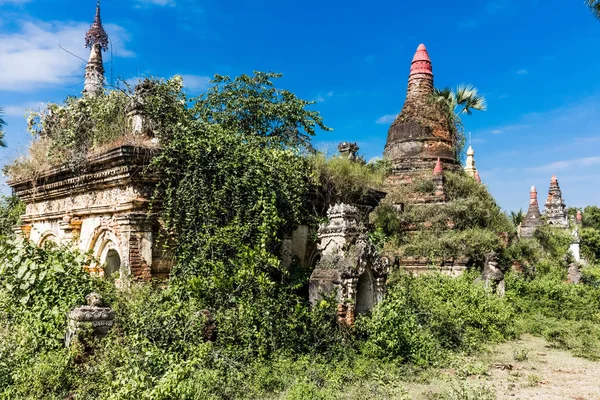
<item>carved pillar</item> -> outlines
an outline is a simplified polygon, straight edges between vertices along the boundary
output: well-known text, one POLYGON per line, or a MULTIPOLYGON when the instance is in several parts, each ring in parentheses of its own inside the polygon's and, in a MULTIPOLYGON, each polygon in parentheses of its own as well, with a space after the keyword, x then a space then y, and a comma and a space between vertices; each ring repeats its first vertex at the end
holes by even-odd
POLYGON ((15 235, 19 238, 30 240, 30 237, 32 227, 32 225, 28 224, 22 224, 24 225, 16 226, 14 229, 15 235))
POLYGON ((116 218, 119 229, 121 246, 122 262, 122 268, 126 273, 121 275, 135 280, 149 280, 152 276, 151 270, 152 262, 152 247, 153 241, 152 218, 145 213, 131 213, 116 218))
POLYGON ((60 243, 69 244, 75 244, 79 241, 82 223, 82 221, 78 216, 72 217, 67 214, 59 223, 59 229, 63 231, 63 235, 60 243))
POLYGON ((353 326, 355 321, 356 306, 357 296, 357 288, 358 278, 353 277, 345 279, 345 284, 347 292, 346 301, 347 306, 346 315, 346 322, 349 326, 353 326))
POLYGON ((382 301, 386 291, 386 278, 384 277, 376 277, 375 280, 375 304, 377 304, 381 302, 382 301))

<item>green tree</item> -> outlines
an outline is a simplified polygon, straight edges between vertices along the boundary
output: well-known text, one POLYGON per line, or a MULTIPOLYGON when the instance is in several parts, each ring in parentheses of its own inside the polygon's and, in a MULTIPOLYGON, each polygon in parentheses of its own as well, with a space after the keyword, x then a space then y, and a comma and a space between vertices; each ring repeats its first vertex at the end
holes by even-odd
POLYGON ((472 115, 474 110, 483 111, 487 110, 487 104, 485 98, 479 94, 477 88, 470 84, 464 84, 456 86, 456 89, 449 88, 437 89, 439 88, 434 89, 434 97, 436 102, 446 104, 454 117, 458 118, 463 114, 472 115))
POLYGON ((0 196, 0 238, 5 237, 11 237, 13 234, 13 227, 18 224, 21 216, 24 212, 25 205, 15 196, 0 196))
POLYGON ((4 128, 6 124, 2 117, 3 115, 3 109, 4 108, 0 107, 0 147, 6 147, 6 143, 4 139, 5 134, 4 129, 4 128))
POLYGON ((510 215, 511 220, 515 226, 516 227, 518 227, 523 221, 525 217, 525 215, 522 209, 521 209, 517 212, 512 211, 511 210, 510 215))
POLYGON ((265 137, 285 145, 296 146, 309 146, 310 139, 315 133, 315 128, 330 130, 323 123, 322 118, 318 112, 307 110, 306 107, 316 102, 298 99, 294 94, 286 90, 276 88, 273 83, 273 79, 281 78, 282 74, 258 72, 255 71, 253 76, 244 74, 233 79, 228 76, 215 75, 213 80, 214 86, 207 91, 196 103, 195 110, 200 118, 208 122, 220 124, 224 128, 240 133, 265 137))
POLYGON ((449 120, 454 130, 455 142, 455 152, 457 157, 462 156, 465 140, 463 129, 463 124, 461 118, 462 114, 471 115, 474 110, 483 111, 487 110, 487 104, 485 98, 479 94, 477 88, 470 84, 462 84, 453 89, 448 87, 441 89, 435 88, 431 99, 436 103, 442 104, 447 114, 449 120))
POLYGON ((169 129, 161 152, 153 162, 162 175, 155 197, 161 208, 167 231, 174 234, 174 252, 176 259, 171 282, 214 313, 219 325, 219 340, 222 345, 255 354, 265 355, 281 347, 296 346, 302 341, 289 330, 305 326, 299 319, 308 314, 302 300, 294 294, 294 278, 281 263, 282 234, 308 218, 305 205, 310 183, 310 164, 301 151, 316 125, 325 128, 318 113, 304 109, 312 103, 297 98, 287 91, 275 88, 269 79, 279 75, 256 73, 254 78, 246 76, 237 78, 217 77, 213 87, 191 107, 187 106, 177 81, 160 82, 145 101, 148 118, 160 127, 160 121, 169 118, 169 129))
POLYGON ((583 226, 589 228, 593 228, 600 231, 600 208, 596 206, 589 206, 584 209, 583 216, 583 226))
POLYGON ((598 19, 600 19, 600 0, 586 0, 585 2, 592 12, 593 15, 598 19))
POLYGON ((581 232, 581 249, 583 257, 589 261, 593 263, 600 260, 600 231, 593 228, 584 228, 581 232))

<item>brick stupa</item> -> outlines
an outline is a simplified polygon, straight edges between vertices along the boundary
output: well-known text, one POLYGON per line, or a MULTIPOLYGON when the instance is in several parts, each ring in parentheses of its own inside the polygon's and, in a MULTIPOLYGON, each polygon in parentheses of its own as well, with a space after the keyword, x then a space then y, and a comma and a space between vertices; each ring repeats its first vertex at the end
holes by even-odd
POLYGON ((384 158, 392 162, 393 172, 389 180, 393 183, 410 181, 413 176, 431 172, 439 158, 444 170, 457 170, 460 166, 460 161, 456 157, 451 123, 442 105, 432 101, 434 86, 432 64, 425 46, 421 44, 414 55, 409 76, 406 100, 400 113, 389 129, 384 154, 384 158))
POLYGON ((543 225, 543 222, 539 207, 536 187, 532 185, 530 193, 530 202, 528 211, 522 223, 521 222, 520 236, 525 238, 529 238, 533 237, 535 231, 539 226, 543 225))
POLYGON ((551 181, 547 199, 545 204, 544 215, 546 218, 549 225, 562 228, 568 228, 569 224, 567 210, 556 175, 552 175, 551 181))

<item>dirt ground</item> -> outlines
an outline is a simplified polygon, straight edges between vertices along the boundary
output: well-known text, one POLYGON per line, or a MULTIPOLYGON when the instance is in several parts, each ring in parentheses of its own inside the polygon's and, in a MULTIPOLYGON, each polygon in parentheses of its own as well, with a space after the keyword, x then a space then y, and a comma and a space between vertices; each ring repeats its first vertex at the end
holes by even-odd
POLYGON ((600 362, 595 362, 575 357, 568 352, 551 348, 543 338, 524 336, 519 340, 505 343, 477 356, 462 359, 451 368, 440 371, 436 376, 424 383, 408 383, 405 387, 412 399, 431 399, 482 400, 491 399, 590 400, 600 400, 600 362))

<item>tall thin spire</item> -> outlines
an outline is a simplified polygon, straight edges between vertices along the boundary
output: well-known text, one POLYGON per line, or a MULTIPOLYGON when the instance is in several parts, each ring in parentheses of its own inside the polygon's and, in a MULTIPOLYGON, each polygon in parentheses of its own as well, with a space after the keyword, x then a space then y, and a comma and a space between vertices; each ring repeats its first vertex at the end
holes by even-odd
POLYGON ((475 177, 477 170, 475 165, 475 161, 474 157, 475 153, 472 147, 473 146, 469 146, 467 153, 467 156, 465 170, 468 176, 475 177))
POLYGON ((90 57, 86 66, 84 90, 83 91, 84 95, 95 94, 103 90, 104 84, 104 71, 102 56, 102 51, 107 51, 109 42, 108 36, 102 25, 100 6, 100 0, 98 0, 96 10, 94 21, 87 33, 85 39, 85 47, 90 49, 90 57))

